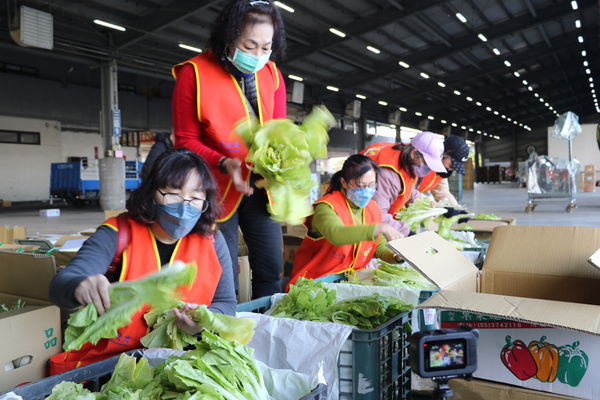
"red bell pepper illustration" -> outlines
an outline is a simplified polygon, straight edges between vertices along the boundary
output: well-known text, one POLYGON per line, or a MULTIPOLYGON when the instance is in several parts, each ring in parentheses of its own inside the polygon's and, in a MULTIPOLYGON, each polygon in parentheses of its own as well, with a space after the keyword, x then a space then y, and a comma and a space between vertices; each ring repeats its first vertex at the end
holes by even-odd
POLYGON ((508 370, 521 380, 527 380, 536 375, 538 370, 537 365, 533 357, 525 343, 520 340, 516 340, 513 342, 510 336, 505 336, 506 343, 501 352, 501 360, 508 370))

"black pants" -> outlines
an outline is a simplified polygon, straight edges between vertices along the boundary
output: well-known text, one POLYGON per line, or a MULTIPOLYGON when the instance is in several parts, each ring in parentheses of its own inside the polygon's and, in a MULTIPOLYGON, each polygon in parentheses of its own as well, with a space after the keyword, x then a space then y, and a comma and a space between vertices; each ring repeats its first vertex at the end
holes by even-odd
POLYGON ((249 262, 252 273, 252 298, 257 298, 281 292, 281 276, 283 260, 283 250, 281 226, 270 218, 267 208, 268 199, 264 190, 255 188, 253 195, 243 198, 236 213, 229 219, 220 225, 220 229, 227 243, 233 263, 236 292, 238 288, 238 223, 249 251, 249 262))

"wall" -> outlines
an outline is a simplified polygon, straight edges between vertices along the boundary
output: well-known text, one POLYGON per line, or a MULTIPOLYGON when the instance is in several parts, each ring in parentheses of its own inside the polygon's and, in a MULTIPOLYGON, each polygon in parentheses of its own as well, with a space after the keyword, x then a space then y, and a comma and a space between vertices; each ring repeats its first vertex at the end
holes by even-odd
POLYGON ((12 201, 47 200, 49 197, 50 163, 61 161, 61 146, 60 123, 52 120, 39 120, 4 116, 0 116, 0 129, 39 132, 41 145, 12 144, 0 143, 0 199, 12 201))
MULTIPOLYGON (((60 135, 61 139, 61 161, 67 161, 68 157, 88 157, 89 160, 94 159, 95 155, 94 147, 102 148, 101 134, 97 133, 69 131, 62 131, 60 135)), ((137 160, 137 148, 133 147, 123 147, 123 153, 127 160, 137 160)), ((102 150, 99 150, 101 155, 102 150)))
MULTIPOLYGON (((97 133, 89 133, 65 131, 61 131, 61 124, 57 121, 15 117, 9 116, 0 116, 0 129, 9 130, 40 132, 41 145, 33 145, 0 143, 0 199, 12 201, 33 201, 48 200, 49 196, 50 172, 52 162, 67 162, 67 157, 72 156, 94 158, 94 146, 101 146, 101 136, 97 133)), ((124 154, 128 160, 135 160, 137 156, 137 149, 132 147, 125 147, 124 154)))
MULTIPOLYGON (((596 136, 597 134, 597 124, 582 124, 582 132, 578 137, 573 140, 573 156, 583 165, 592 164, 596 166, 596 170, 600 172, 600 150, 596 136)), ((552 128, 548 128, 548 155, 555 157, 568 157, 568 142, 551 136, 552 128)))

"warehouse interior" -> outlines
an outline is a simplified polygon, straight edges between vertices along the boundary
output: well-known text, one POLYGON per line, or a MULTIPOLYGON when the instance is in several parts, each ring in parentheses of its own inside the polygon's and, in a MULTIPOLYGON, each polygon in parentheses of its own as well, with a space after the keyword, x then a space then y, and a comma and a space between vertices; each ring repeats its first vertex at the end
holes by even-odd
MULTIPOLYGON (((327 195, 331 179, 349 157, 377 144, 408 144, 421 132, 433 132, 439 140, 454 136, 462 137, 470 150, 463 175, 455 172, 447 178, 448 188, 459 205, 450 207, 470 216, 492 215, 497 221, 470 220, 452 227, 472 234, 473 245, 459 249, 478 267, 476 294, 535 299, 526 311, 504 297, 504 306, 489 306, 493 300, 434 295, 428 302, 438 322, 427 325, 427 311, 411 312, 415 332, 460 326, 443 323, 445 312, 477 313, 480 324, 490 316, 524 324, 510 339, 493 345, 503 358, 509 341, 511 353, 533 350, 514 335, 536 335, 542 327, 561 331, 554 337, 539 340, 557 360, 553 379, 540 377, 543 361, 529 362, 537 370, 525 378, 505 359, 492 368, 479 348, 480 373, 473 382, 460 380, 472 372, 428 380, 408 364, 408 334, 398 362, 394 361, 392 384, 365 381, 366 386, 349 379, 350 391, 328 376, 305 399, 381 400, 446 399, 448 378, 456 399, 489 399, 505 393, 517 399, 600 399, 600 386, 590 378, 597 366, 592 349, 600 329, 585 324, 600 315, 600 300, 590 285, 600 280, 600 256, 593 255, 600 247, 600 90, 600 0, 247 0, 252 7, 274 7, 283 19, 287 48, 283 58, 275 60, 285 84, 285 116, 299 127, 316 107, 325 106, 334 119, 327 130, 327 156, 310 158, 312 190, 305 199, 308 206, 327 195), (554 299, 574 307, 561 308, 565 319, 543 311, 554 299), (565 357, 580 357, 585 368, 577 380, 574 366, 567 372, 565 357), (564 286, 582 287, 581 293, 562 292, 564 286), (532 289, 536 278, 544 288, 532 289), (573 347, 558 346, 560 339, 573 347)), ((228 0, 0 0, 0 171, 0 272, 0 306, 24 298, 33 306, 49 308, 48 285, 57 271, 67 266, 83 244, 106 221, 126 211, 126 202, 142 184, 141 170, 156 140, 160 135, 175 137, 173 95, 176 82, 172 67, 210 51, 210 35, 228 0), (30 267, 50 262, 39 289, 29 290, 30 267)), ((441 279, 416 251, 423 245, 453 265, 455 257, 425 239, 432 228, 425 223, 406 237, 406 246, 389 239, 388 246, 438 290, 462 291, 470 271, 449 268, 458 280, 441 279)), ((253 256, 248 254, 247 238, 240 223, 238 252, 233 255, 237 302, 253 306, 252 282, 253 256)), ((20 373, 16 355, 0 353, 0 400, 18 383, 38 381, 48 375, 48 358, 61 350, 47 345, 39 368, 16 378, 1 368, 3 362, 20 373)), ((280 222, 281 228, 284 284, 303 240, 311 237, 302 223, 280 222)), ((59 343, 66 320, 64 306, 62 320, 56 323, 59 343)), ((0 338, 8 325, 0 307, 0 338)), ((358 279, 344 268, 345 280, 358 279)), ((479 343, 488 346, 490 338, 482 335, 479 343)), ((339 344, 332 334, 332 348, 339 344)))

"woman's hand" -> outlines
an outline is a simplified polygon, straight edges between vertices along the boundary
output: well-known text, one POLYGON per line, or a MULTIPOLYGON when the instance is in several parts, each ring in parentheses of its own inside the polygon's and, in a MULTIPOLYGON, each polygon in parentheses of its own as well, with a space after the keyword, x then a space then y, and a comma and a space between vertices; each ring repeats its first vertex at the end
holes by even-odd
POLYGON ((193 310, 195 307, 189 304, 186 304, 183 309, 175 308, 174 307, 173 312, 176 318, 176 325, 180 330, 189 334, 194 335, 202 331, 204 328, 200 325, 193 321, 189 315, 189 311, 193 310))
POLYGON ((374 233, 374 236, 379 236, 380 234, 384 235, 388 242, 389 241, 399 239, 404 237, 404 234, 403 234, 391 226, 391 225, 383 223, 378 225, 377 226, 374 233))
POLYGON ((226 158, 223 164, 228 174, 232 177, 234 186, 237 191, 245 195, 251 195, 253 192, 253 190, 243 178, 242 175, 242 161, 238 159, 232 158, 226 158))
POLYGON ((74 296, 79 303, 83 305, 87 305, 93 303, 100 315, 104 314, 106 310, 110 307, 110 300, 109 293, 110 283, 104 275, 99 274, 97 275, 93 275, 86 278, 78 285, 74 292, 74 296))

